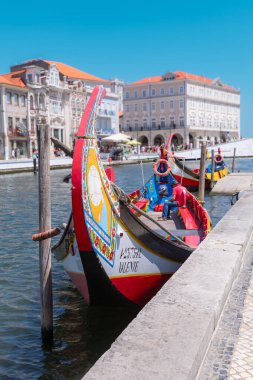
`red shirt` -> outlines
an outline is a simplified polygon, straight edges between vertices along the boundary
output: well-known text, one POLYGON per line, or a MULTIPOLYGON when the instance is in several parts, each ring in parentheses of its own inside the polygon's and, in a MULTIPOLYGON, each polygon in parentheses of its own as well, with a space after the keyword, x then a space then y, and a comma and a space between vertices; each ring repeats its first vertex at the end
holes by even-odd
POLYGON ((186 206, 186 195, 187 193, 186 188, 179 184, 175 186, 173 190, 173 194, 175 199, 178 203, 178 205, 179 207, 186 206))

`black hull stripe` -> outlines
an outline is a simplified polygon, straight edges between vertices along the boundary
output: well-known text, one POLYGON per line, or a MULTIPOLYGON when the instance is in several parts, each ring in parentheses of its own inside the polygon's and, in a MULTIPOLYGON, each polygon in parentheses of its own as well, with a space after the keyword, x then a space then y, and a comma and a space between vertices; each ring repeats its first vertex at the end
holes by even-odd
POLYGON ((114 286, 108 277, 100 261, 95 252, 91 251, 84 251, 79 253, 80 254, 85 275, 87 280, 90 299, 90 305, 107 305, 130 306, 135 304, 130 301, 119 292, 114 286))

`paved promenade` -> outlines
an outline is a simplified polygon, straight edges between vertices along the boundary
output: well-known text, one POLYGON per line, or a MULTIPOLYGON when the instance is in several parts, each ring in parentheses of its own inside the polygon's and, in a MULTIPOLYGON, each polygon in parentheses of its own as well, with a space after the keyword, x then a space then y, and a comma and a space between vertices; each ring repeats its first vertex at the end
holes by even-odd
POLYGON ((253 236, 251 236, 245 255, 244 260, 239 275, 232 288, 228 299, 208 351, 198 378, 198 380, 206 380, 211 379, 216 380, 223 380, 227 379, 232 380, 253 379, 253 275, 252 271, 253 257, 253 236))
MULTIPOLYGON (((13 160, 0 160, 0 174, 7 174, 25 172, 33 172, 33 160, 24 158, 25 159, 13 160)), ((142 154, 140 155, 132 155, 126 160, 109 162, 105 160, 102 160, 104 166, 109 166, 107 165, 114 166, 121 165, 134 164, 142 162, 151 162, 157 159, 159 157, 154 154, 142 154)), ((53 169, 72 168, 72 158, 68 157, 60 157, 58 158, 50 158, 50 168, 53 169)), ((38 167, 38 161, 37 164, 38 167)))
POLYGON ((109 350, 101 357, 84 377, 85 380, 133 380, 142 379, 197 380, 253 379, 253 279, 251 278, 253 257, 253 188, 251 187, 228 212, 209 235, 184 264, 120 335, 109 350))

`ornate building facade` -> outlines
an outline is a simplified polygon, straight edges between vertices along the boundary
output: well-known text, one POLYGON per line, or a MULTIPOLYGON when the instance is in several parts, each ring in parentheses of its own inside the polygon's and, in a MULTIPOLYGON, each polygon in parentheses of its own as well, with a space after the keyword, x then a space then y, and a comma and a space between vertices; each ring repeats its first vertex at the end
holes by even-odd
POLYGON ((235 140, 240 138, 240 91, 222 83, 218 78, 214 80, 199 76, 182 72, 169 72, 164 75, 144 79, 124 86, 123 105, 124 103, 123 131, 139 141, 144 145, 151 146, 164 143, 172 132, 174 136, 172 141, 177 145, 186 144, 193 147, 199 147, 201 141, 210 146, 223 141, 235 140))
POLYGON ((119 121, 118 114, 122 106, 120 102, 123 83, 117 80, 111 81, 99 78, 62 63, 44 60, 33 60, 11 67, 10 74, 0 75, 0 159, 10 159, 14 150, 17 157, 30 157, 37 146, 36 135, 36 124, 41 123, 46 123, 50 125, 51 135, 57 138, 70 147, 73 146, 74 141, 84 108, 95 85, 102 84, 106 89, 106 95, 101 104, 97 121, 98 137, 119 132, 119 121))

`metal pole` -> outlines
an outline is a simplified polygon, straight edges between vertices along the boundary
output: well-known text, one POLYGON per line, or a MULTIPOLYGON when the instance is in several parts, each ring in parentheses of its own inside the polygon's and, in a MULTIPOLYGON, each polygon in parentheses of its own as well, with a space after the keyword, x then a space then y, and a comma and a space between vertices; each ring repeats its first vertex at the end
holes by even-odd
POLYGON ((212 149, 211 152, 211 190, 214 186, 214 170, 215 172, 214 168, 215 170, 214 154, 214 149, 212 149))
POLYGON ((204 203, 205 185, 205 170, 206 152, 206 148, 204 144, 202 144, 201 149, 200 169, 199 176, 199 201, 202 203, 204 203))
POLYGON ((234 173, 235 169, 235 162, 236 152, 236 148, 234 148, 234 151, 232 165, 232 173, 234 173))
MULTIPOLYGON (((37 126, 38 145, 39 153, 39 227, 40 233, 51 229, 51 193, 50 185, 51 187, 50 178, 50 135, 49 126, 45 124, 41 124, 37 126)), ((50 247, 51 243, 51 239, 39 241, 40 280, 41 298, 41 331, 43 343, 50 343, 53 339, 53 308, 52 285, 51 260, 51 251, 50 247)))

